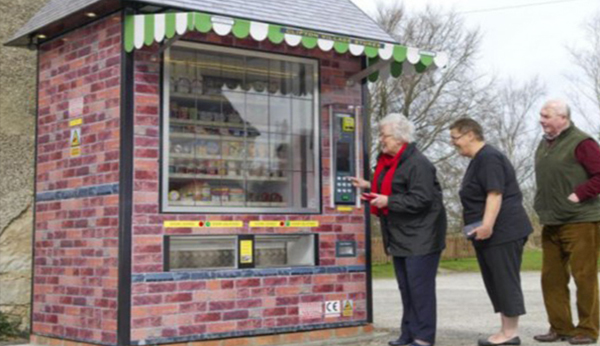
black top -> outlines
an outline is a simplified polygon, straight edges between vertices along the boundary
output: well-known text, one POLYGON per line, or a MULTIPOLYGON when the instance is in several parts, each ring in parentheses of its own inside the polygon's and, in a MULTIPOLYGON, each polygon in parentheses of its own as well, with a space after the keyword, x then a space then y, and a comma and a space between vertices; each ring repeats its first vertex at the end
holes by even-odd
MULTIPOLYGON (((402 156, 392 180, 392 192, 388 199, 388 205, 389 215, 381 217, 382 233, 386 252, 392 256, 403 257, 419 255, 424 255, 443 250, 445 246, 446 222, 446 213, 444 208, 441 188, 436 176, 436 170, 432 163, 419 151, 414 144, 409 144, 402 156)), ((380 192, 383 178, 388 170, 384 170, 377 181, 380 192)))
POLYGON ((481 241, 476 240, 472 241, 476 247, 482 247, 495 245, 527 237, 532 231, 532 227, 522 203, 522 195, 516 177, 515 170, 506 156, 494 147, 486 144, 475 156, 471 161, 464 176, 459 194, 463 208, 463 218, 466 225, 483 220, 487 195, 490 191, 499 191, 502 195, 501 208, 494 226, 492 235, 489 239, 481 241))

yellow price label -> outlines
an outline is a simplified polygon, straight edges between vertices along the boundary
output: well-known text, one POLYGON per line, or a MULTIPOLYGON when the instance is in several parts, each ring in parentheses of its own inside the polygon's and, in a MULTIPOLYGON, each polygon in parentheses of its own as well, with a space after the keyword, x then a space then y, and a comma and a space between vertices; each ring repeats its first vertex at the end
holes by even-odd
POLYGON ((289 221, 289 226, 287 227, 319 227, 320 224, 319 221, 289 221))
POLYGON ((285 225, 285 221, 251 221, 250 220, 249 225, 251 228, 274 227, 284 227, 285 225))
POLYGON ((243 221, 223 221, 217 220, 213 221, 207 220, 209 221, 165 221, 163 225, 166 228, 239 228, 243 227, 243 221))
POLYGON ((319 221, 251 221, 249 224, 251 228, 257 228, 268 227, 275 228, 296 227, 319 227, 320 224, 319 221))
POLYGON ((355 209, 353 207, 347 206, 338 206, 337 209, 337 211, 342 212, 351 212, 355 209))

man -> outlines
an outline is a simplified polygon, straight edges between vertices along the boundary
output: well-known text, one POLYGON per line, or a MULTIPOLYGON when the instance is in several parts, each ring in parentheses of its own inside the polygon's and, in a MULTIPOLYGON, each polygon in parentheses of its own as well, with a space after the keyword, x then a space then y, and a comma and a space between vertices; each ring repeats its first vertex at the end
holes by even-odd
POLYGON ((600 147, 593 138, 576 127, 571 121, 569 106, 562 100, 551 100, 544 104, 540 113, 540 121, 544 134, 536 152, 535 165, 537 188, 534 207, 543 226, 542 235, 543 260, 542 273, 542 290, 550 327, 548 334, 537 335, 533 338, 540 342, 568 341, 574 345, 597 343, 599 328, 598 268, 597 264, 600 239, 600 147), (570 307, 568 283, 572 274, 577 288, 577 298, 578 326, 573 325, 570 307))

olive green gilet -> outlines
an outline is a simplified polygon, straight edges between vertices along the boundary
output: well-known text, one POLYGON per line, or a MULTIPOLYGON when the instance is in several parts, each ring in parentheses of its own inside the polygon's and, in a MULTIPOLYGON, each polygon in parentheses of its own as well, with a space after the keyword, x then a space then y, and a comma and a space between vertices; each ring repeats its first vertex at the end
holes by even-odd
POLYGON ((575 154, 576 147, 583 141, 592 137, 583 132, 573 125, 564 131, 551 143, 543 139, 537 148, 535 160, 535 166, 537 189, 535 198, 534 207, 540 219, 540 223, 544 225, 559 225, 569 223, 596 222, 600 221, 600 200, 598 196, 580 203, 575 203, 568 200, 568 196, 573 192, 577 186, 587 181, 589 177, 585 169, 577 160, 575 154))

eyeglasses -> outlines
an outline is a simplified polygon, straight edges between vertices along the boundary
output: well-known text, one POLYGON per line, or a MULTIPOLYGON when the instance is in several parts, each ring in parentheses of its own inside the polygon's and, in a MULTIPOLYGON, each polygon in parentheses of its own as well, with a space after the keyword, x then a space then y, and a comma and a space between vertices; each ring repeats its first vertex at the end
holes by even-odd
POLYGON ((384 134, 380 133, 379 136, 379 138, 383 140, 384 139, 386 139, 392 137, 394 136, 391 134, 384 134))
POLYGON ((452 136, 451 134, 450 138, 451 142, 455 142, 457 141, 468 133, 469 132, 465 133, 464 133, 459 136, 452 136))

